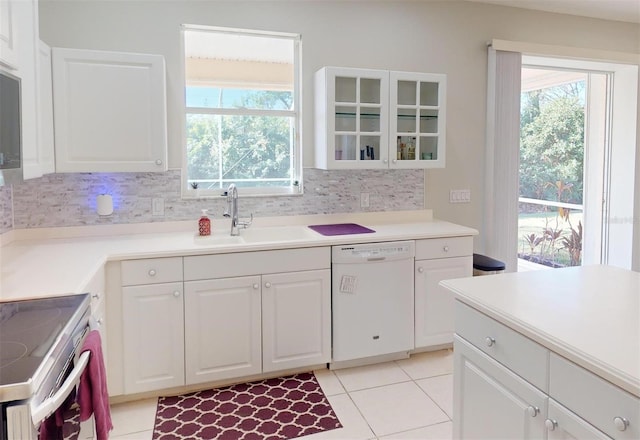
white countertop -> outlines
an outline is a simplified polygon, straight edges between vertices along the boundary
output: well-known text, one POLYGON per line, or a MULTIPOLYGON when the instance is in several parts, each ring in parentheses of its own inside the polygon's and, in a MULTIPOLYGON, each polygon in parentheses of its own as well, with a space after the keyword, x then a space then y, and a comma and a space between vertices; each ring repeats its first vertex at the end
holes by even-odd
POLYGON ((584 266, 570 268, 495 275, 443 281, 442 285, 455 293, 457 299, 469 305, 599 376, 640 397, 640 273, 608 266, 584 266))
MULTIPOLYGON (((368 213, 315 216, 303 216, 263 219, 256 219, 248 232, 267 238, 243 243, 229 243, 229 220, 216 220, 213 224, 213 237, 207 240, 195 236, 198 222, 157 223, 138 225, 101 226, 15 231, 9 242, 0 248, 1 269, 0 288, 0 302, 81 292, 97 271, 108 261, 144 258, 254 251, 273 249, 326 246, 341 244, 473 235, 477 234, 476 230, 462 226, 432 219, 430 211, 405 211, 393 213, 368 213), (323 236, 306 227, 310 224, 326 224, 352 222, 375 229, 375 233, 335 236, 323 236), (269 239, 270 235, 277 238, 269 239)), ((241 237, 246 231, 240 230, 241 237)))

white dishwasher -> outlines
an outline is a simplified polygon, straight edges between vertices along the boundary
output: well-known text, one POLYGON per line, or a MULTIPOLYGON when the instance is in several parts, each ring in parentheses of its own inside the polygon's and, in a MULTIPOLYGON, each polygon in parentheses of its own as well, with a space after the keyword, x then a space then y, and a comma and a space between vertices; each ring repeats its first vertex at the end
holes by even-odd
POLYGON ((378 243, 332 246, 332 369, 367 363, 365 358, 394 354, 401 354, 406 357, 408 351, 414 349, 414 269, 415 241, 402 241, 378 243))

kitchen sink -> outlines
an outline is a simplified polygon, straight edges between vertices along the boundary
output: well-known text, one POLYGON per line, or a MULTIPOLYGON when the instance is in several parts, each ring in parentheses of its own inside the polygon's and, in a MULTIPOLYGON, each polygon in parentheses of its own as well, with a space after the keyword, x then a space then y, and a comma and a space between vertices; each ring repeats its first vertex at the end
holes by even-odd
POLYGON ((317 238, 317 235, 313 232, 302 226, 289 226, 287 227, 267 227, 242 229, 240 232, 240 237, 244 239, 245 243, 270 242, 277 242, 288 241, 305 240, 317 238))

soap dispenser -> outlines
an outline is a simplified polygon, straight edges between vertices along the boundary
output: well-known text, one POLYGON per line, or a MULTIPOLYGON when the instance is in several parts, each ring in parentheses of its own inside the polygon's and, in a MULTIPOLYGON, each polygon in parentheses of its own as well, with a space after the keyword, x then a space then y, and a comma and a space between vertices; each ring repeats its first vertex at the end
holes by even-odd
POLYGON ((211 222, 207 214, 208 209, 202 209, 202 214, 200 218, 198 223, 198 227, 199 235, 202 236, 209 236, 211 233, 211 222))

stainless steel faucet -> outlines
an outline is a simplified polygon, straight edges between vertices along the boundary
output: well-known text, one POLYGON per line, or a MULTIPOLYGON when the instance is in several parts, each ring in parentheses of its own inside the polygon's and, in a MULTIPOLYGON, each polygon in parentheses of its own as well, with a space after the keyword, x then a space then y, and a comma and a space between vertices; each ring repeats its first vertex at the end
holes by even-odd
POLYGON ((236 185, 232 183, 229 186, 227 190, 227 206, 223 216, 231 218, 231 230, 230 235, 235 236, 239 235, 239 228, 248 228, 252 222, 253 217, 252 213, 249 221, 243 221, 239 220, 238 211, 238 191, 236 185))

